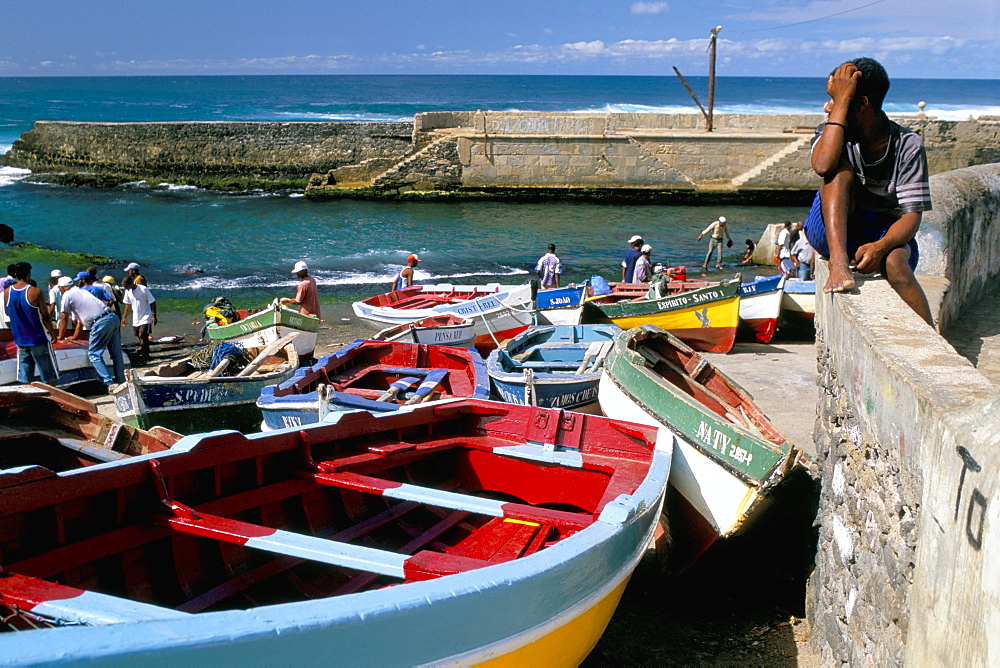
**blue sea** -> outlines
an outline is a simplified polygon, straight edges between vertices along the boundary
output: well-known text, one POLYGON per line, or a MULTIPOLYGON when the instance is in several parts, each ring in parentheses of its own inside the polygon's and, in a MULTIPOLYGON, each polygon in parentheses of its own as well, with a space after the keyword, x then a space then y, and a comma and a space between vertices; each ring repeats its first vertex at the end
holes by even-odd
MULTIPOLYGON (((14 228, 17 239, 53 249, 101 254, 116 260, 102 271, 118 275, 126 262, 139 261, 157 296, 206 301, 222 293, 240 306, 259 306, 292 289, 291 267, 296 260, 307 260, 320 285, 324 300, 342 303, 383 290, 411 252, 423 258, 416 275, 420 282, 523 282, 548 243, 555 243, 569 282, 596 274, 615 277, 629 237, 639 232, 654 247, 653 260, 693 266, 701 264, 706 246, 696 235, 719 214, 727 216, 735 243, 726 258, 731 276, 746 237, 757 240, 766 224, 804 216, 802 207, 618 205, 575 203, 524 204, 492 202, 414 203, 306 200, 301 193, 222 193, 144 182, 106 190, 30 184, 24 171, 0 166, 0 221, 14 228)), ((112 121, 324 121, 409 120, 419 111, 472 109, 580 112, 698 112, 688 95, 675 77, 535 76, 234 76, 214 77, 0 78, 0 154, 37 120, 112 121)), ((896 80, 885 105, 890 113, 916 114, 918 101, 927 101, 927 114, 951 119, 1000 114, 1000 81, 896 80)), ((716 113, 820 113, 825 99, 823 80, 794 78, 719 78, 716 93, 716 113)), ((693 88, 704 96, 705 78, 691 77, 693 88)), ((66 274, 81 267, 60 267, 66 274)))

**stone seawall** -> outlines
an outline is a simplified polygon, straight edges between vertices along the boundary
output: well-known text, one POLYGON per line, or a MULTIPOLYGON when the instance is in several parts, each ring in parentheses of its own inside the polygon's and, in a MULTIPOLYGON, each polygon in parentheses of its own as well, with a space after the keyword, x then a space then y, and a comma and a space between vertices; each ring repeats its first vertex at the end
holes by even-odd
MULTIPOLYGON (((827 664, 1000 665, 1000 390, 902 302, 884 280, 862 280, 856 293, 817 297, 817 321, 821 395, 817 423, 817 463, 822 477, 819 542, 807 603, 816 647, 827 664)), ((1000 245, 1000 165, 988 165, 931 177, 932 195, 938 212, 928 222, 941 247, 922 268, 924 273, 936 268, 952 281, 952 288, 940 304, 941 318, 958 319, 983 285, 996 284, 1000 267, 986 255, 1000 245)), ((817 284, 826 280, 826 266, 819 262, 817 284)))
MULTIPOLYGON (((575 197, 653 201, 712 199, 720 201, 805 203, 819 182, 809 166, 810 139, 821 115, 717 115, 714 133, 704 133, 702 117, 692 114, 586 114, 515 112, 442 112, 417 113, 412 123, 332 123, 214 122, 186 123, 77 123, 40 121, 19 139, 0 162, 39 173, 66 173, 62 180, 74 183, 159 179, 214 187, 264 182, 305 187, 311 197, 508 197, 512 198, 575 197)), ((899 120, 924 134, 932 173, 1000 159, 1000 119, 954 122, 908 117, 899 120)))
POLYGON ((367 162, 382 160, 394 164, 412 152, 412 123, 277 123, 255 122, 139 123, 85 123, 39 121, 15 143, 3 160, 5 164, 38 172, 68 172, 127 178, 148 178, 199 183, 230 180, 238 184, 253 181, 292 182, 304 186, 312 173, 329 171, 345 165, 362 166, 367 162))

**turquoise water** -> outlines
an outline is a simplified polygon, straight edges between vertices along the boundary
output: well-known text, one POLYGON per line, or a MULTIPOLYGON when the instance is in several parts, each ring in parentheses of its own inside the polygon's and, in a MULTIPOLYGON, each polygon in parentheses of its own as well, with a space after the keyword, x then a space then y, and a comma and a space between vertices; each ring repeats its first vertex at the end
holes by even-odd
MULTIPOLYGON (((700 266, 706 246, 696 235, 719 214, 728 217, 735 244, 725 258, 731 266, 743 251, 745 238, 759 239, 765 224, 804 216, 803 207, 680 206, 561 203, 525 204, 491 202, 403 203, 350 201, 310 202, 299 194, 217 193, 145 183, 107 190, 35 185, 22 181, 23 172, 0 167, 0 220, 15 229, 16 239, 55 249, 102 254, 117 261, 104 271, 119 272, 126 262, 138 261, 158 296, 207 300, 219 294, 257 305, 292 288, 291 264, 303 258, 310 264, 325 300, 345 300, 382 291, 412 251, 423 259, 416 276, 421 281, 480 282, 523 282, 548 243, 556 243, 569 281, 599 273, 613 279, 631 234, 640 233, 654 246, 653 260, 700 266)), ((127 121, 211 120, 405 120, 417 112, 438 109, 472 109, 562 111, 695 111, 689 97, 674 77, 387 76, 281 77, 144 77, 0 79, 0 152, 38 120, 127 121)), ((817 113, 824 102, 823 80, 722 78, 718 87, 716 111, 817 113)), ((921 98, 944 114, 1000 113, 1000 82, 899 80, 890 92, 888 109, 912 113, 921 98)), ((693 78, 695 89, 704 90, 704 79, 693 78)), ((59 267, 67 273, 80 267, 59 267)))

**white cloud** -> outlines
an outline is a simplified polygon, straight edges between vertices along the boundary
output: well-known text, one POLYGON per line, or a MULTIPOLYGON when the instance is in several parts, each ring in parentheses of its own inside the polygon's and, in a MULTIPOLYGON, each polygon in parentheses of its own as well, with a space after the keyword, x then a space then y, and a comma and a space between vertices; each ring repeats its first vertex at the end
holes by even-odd
POLYGON ((568 53, 586 55, 599 55, 605 51, 605 43, 599 39, 594 41, 569 43, 562 45, 563 50, 568 53))
POLYGON ((667 2, 650 2, 640 1, 632 4, 630 8, 631 13, 635 15, 657 15, 667 11, 669 7, 667 2))

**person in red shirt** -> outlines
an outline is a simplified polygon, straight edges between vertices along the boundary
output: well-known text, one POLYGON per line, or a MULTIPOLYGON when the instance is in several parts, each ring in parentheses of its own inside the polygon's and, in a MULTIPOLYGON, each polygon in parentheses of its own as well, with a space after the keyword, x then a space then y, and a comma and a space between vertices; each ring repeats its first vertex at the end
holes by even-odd
POLYGON ((297 287, 295 298, 282 298, 281 303, 286 305, 295 304, 299 305, 300 314, 320 318, 320 308, 317 283, 315 279, 308 275, 308 264, 303 261, 297 261, 292 271, 300 280, 297 287))

